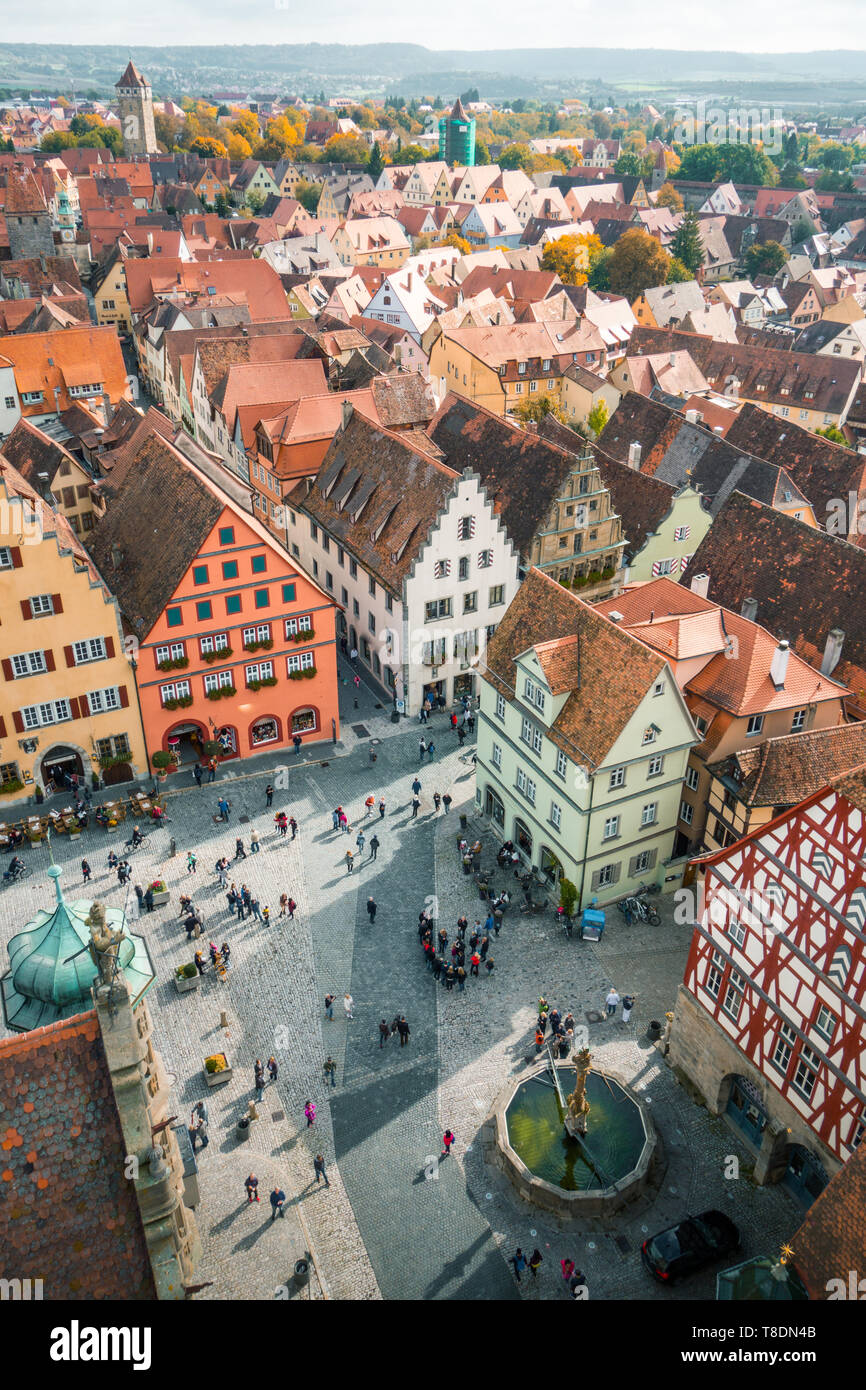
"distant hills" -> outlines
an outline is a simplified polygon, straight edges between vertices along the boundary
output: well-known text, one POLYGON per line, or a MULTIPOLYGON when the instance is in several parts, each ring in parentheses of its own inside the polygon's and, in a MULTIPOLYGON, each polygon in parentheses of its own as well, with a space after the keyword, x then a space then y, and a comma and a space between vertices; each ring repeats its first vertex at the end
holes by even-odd
MULTIPOLYGON (((445 100, 468 86, 478 86, 487 97, 550 96, 609 88, 633 99, 719 92, 732 98, 740 91, 766 100, 815 101, 831 104, 866 101, 866 52, 847 50, 770 54, 698 51, 589 48, 435 50, 412 44, 381 43, 364 45, 312 44, 136 47, 132 57, 151 79, 157 95, 206 94, 221 88, 265 91, 354 96, 397 91, 407 96, 438 92, 445 100)), ((109 91, 128 62, 129 48, 119 45, 68 46, 0 42, 0 87, 21 87, 109 91)))

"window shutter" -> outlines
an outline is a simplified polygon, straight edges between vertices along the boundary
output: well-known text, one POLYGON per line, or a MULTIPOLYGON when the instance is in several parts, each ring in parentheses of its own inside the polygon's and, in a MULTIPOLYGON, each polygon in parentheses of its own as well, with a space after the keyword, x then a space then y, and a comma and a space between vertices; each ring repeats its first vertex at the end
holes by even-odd
POLYGON ((621 874, 621 862, 618 862, 614 867, 611 882, 614 884, 618 882, 621 874))
POLYGON ((24 732, 24 722, 21 713, 15 710, 12 715, 14 728, 18 732, 24 732))
POLYGON ((59 614, 63 612, 62 596, 59 594, 54 594, 51 596, 54 613, 59 614))
POLYGON ((79 700, 79 697, 73 697, 69 699, 71 718, 74 720, 79 718, 81 714, 80 705, 86 702, 79 700))
POLYGON ((6 738, 7 734, 5 719, 1 714, 0 716, 0 739, 6 738))
POLYGON ((108 658, 113 658, 115 654, 114 638, 110 635, 105 637, 104 642, 105 642, 106 654, 108 658))
POLYGON ((21 567, 23 563, 21 556, 21 551, 19 547, 11 547, 10 551, 13 567, 16 568, 21 567))
POLYGON ((32 618, 33 616, 29 599, 20 600, 20 605, 23 619, 28 620, 32 618))
POLYGON ((64 654, 67 666, 72 668, 75 664, 75 661, 73 648, 70 644, 64 647, 64 654))
POLYGON ((127 688, 124 686, 119 688, 119 698, 121 707, 124 708, 128 707, 129 703, 129 698, 127 688))
POLYGON ((10 659, 4 658, 2 661, 2 667, 4 678, 10 681, 14 679, 14 673, 10 659))
POLYGON ((600 884, 601 870, 593 872, 591 880, 591 891, 594 892, 598 890, 600 884))
POLYGON ((55 670, 55 661, 52 650, 49 649, 44 652, 46 667, 47 671, 52 672, 55 670))

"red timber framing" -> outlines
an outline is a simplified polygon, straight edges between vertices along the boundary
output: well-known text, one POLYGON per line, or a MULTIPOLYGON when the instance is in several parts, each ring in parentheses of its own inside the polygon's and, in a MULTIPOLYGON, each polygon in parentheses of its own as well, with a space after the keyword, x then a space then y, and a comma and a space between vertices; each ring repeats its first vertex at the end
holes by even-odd
POLYGON ((692 941, 683 984, 695 1000, 840 1160, 848 1158, 866 1106, 866 815, 835 788, 828 787, 731 846, 699 861, 705 873, 704 909, 692 941))

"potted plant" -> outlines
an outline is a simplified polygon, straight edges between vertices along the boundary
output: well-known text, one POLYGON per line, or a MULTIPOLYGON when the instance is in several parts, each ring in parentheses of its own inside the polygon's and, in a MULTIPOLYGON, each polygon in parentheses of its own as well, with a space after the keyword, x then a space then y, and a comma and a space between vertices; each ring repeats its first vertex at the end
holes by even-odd
POLYGON ((208 1056, 204 1059, 203 1070, 206 1084, 211 1087, 221 1084, 230 1079, 233 1069, 229 1066, 226 1054, 222 1052, 208 1056))
POLYGON ((155 880, 149 885, 153 892, 153 900, 154 906, 159 906, 163 905, 169 901, 170 893, 164 880, 155 880))
POLYGON ((197 988, 201 977, 195 963, 188 963, 175 969, 175 983, 178 993, 185 993, 197 988))
POLYGON ((317 673, 315 666, 311 667, 306 667, 302 669, 301 674, 302 678, 307 679, 313 679, 317 673))
POLYGON ((204 753, 207 758, 219 757, 223 751, 221 744, 215 740, 207 740, 204 745, 204 753))
POLYGON ((163 750, 158 750, 153 753, 151 761, 156 770, 157 776, 160 780, 164 780, 167 776, 169 767, 173 764, 174 760, 172 754, 163 750))

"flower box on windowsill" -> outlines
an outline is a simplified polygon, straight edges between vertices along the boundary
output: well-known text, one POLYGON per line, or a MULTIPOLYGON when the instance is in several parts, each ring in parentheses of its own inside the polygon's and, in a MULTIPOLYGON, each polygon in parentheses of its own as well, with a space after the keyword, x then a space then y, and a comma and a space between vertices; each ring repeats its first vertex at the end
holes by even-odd
POLYGON ((315 637, 315 631, 311 628, 304 628, 295 633, 290 635, 290 640, 296 643, 300 643, 311 640, 315 637))
POLYGON ((235 696, 238 690, 233 686, 229 686, 206 692, 206 698, 212 701, 235 696))
POLYGON ((270 650, 273 646, 273 639, 264 639, 260 641, 244 642, 244 650, 248 652, 254 652, 258 650, 270 650))
POLYGON ((310 667, 297 671, 289 671, 288 678, 295 681, 305 679, 312 679, 317 673, 316 667, 310 667))
POLYGON ((233 649, 230 647, 224 647, 212 652, 202 653, 202 659, 205 663, 210 664, 221 660, 230 658, 233 654, 233 649))

